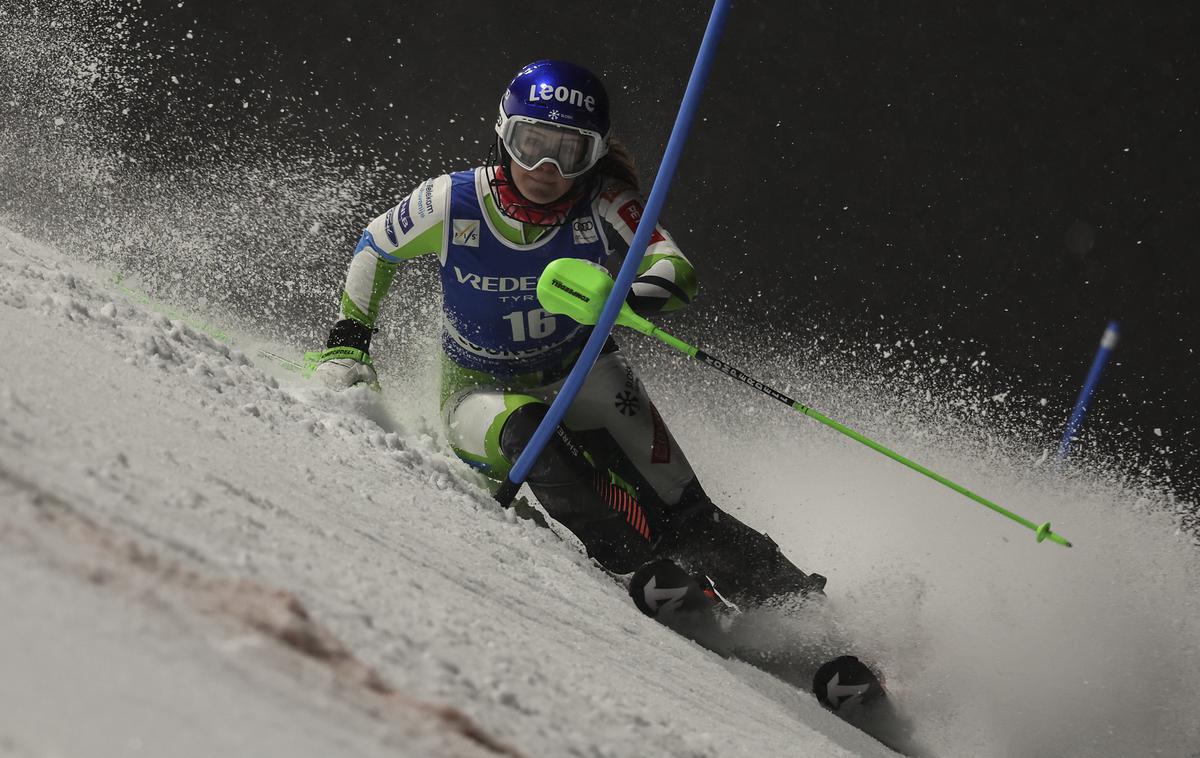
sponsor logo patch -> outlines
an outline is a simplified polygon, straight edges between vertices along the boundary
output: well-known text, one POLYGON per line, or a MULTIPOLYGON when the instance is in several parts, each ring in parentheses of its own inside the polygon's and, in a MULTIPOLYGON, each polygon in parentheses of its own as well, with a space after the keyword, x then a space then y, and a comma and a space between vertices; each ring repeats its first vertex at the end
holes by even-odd
POLYGON ((633 416, 637 414, 640 409, 640 398, 634 393, 628 390, 623 390, 616 395, 615 402, 615 407, 622 415, 633 416))
MULTIPOLYGON (((625 222, 632 232, 636 232, 638 228, 643 212, 643 207, 638 200, 634 199, 627 202, 618 209, 618 214, 625 222)), ((653 244, 657 242, 665 241, 665 237, 656 228, 651 235, 648 244, 653 244)))
POLYGON ((409 198, 405 198, 398 207, 396 213, 401 232, 406 234, 413 228, 413 222, 410 215, 409 198))
POLYGON ((591 301, 590 297, 565 284, 558 279, 552 279, 551 286, 561 290, 581 301, 586 303, 591 301))
POLYGON ((466 284, 477 290, 491 292, 537 291, 538 277, 533 275, 522 277, 507 277, 485 276, 470 272, 463 271, 459 266, 455 265, 454 270, 459 284, 466 284))
POLYGON ((433 204, 433 199, 434 185, 432 180, 424 183, 414 195, 420 195, 417 209, 419 218, 424 218, 428 215, 432 215, 434 209, 433 204))
POLYGON ((453 235, 453 244, 470 247, 479 247, 479 235, 480 221, 468 219, 454 219, 452 223, 453 235))
POLYGON ((598 235, 595 223, 592 218, 582 218, 577 220, 572 224, 574 244, 590 244, 598 241, 598 235))
POLYGON ((393 213, 390 212, 385 215, 385 229, 387 237, 391 244, 394 246, 398 245, 398 242, 393 221, 393 213))
POLYGON ((585 95, 582 91, 562 86, 555 86, 545 82, 538 84, 531 84, 528 99, 528 103, 549 102, 555 101, 583 107, 589 112, 594 112, 596 103, 595 97, 591 95, 585 95))

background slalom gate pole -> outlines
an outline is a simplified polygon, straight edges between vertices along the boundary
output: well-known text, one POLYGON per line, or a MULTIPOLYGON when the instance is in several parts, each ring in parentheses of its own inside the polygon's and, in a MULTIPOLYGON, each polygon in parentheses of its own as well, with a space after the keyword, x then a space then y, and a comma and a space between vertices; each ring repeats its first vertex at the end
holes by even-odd
POLYGON ((1093 394, 1102 376, 1103 371, 1112 351, 1119 341, 1119 326, 1117 321, 1110 321, 1103 335, 1097 352, 1062 437, 1058 454, 1059 460, 1065 460, 1069 454, 1072 442, 1082 424, 1093 394))
POLYGON ((509 506, 550 437, 558 426, 595 362, 615 322, 643 258, 651 234, 654 230, 676 169, 708 75, 729 7, 729 0, 716 0, 661 163, 628 253, 593 331, 580 356, 551 407, 494 497, 503 506, 509 506))

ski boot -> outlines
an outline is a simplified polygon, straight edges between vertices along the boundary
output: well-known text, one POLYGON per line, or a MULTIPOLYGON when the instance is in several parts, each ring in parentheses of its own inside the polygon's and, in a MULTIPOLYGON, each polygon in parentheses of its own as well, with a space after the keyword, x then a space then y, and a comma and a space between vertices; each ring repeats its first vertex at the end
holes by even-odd
POLYGON ((883 685, 878 676, 855 656, 844 655, 826 663, 819 668, 813 678, 812 689, 818 700, 825 707, 840 714, 850 712, 857 708, 885 695, 883 685))
POLYGON ((656 546, 656 554, 674 560, 686 568, 703 572, 713 578, 725 596, 744 609, 760 606, 799 601, 823 595, 826 579, 821 574, 804 572, 788 559, 770 537, 751 528, 710 504, 679 523, 671 536, 656 546))
POLYGON ((720 641, 723 630, 722 617, 737 612, 737 608, 723 598, 707 577, 691 575, 670 559, 663 558, 646 563, 634 572, 630 580, 629 592, 635 604, 641 612, 680 634, 718 652, 724 647, 720 641))
POLYGON ((898 710, 894 701, 889 697, 879 676, 855 656, 845 655, 825 663, 813 677, 812 688, 819 702, 849 724, 858 728, 898 753, 909 756, 929 755, 928 749, 913 739, 914 722, 898 710))

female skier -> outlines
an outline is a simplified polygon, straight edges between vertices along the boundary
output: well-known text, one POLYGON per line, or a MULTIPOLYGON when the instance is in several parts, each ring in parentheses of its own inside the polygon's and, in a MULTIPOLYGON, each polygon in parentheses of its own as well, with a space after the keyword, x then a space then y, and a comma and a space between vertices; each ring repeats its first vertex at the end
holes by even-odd
MULTIPOLYGON (((503 94, 487 166, 432 178, 366 227, 356 248, 341 297, 341 309, 314 376, 335 390, 377 380, 368 351, 381 304, 399 263, 425 254, 439 256, 443 299, 441 406, 447 438, 458 456, 500 482, 531 437, 590 333, 591 329, 540 309, 535 293, 538 277, 552 260, 569 256, 617 269, 628 250, 643 208, 630 154, 610 136, 608 97, 600 81, 586 69, 563 61, 542 60, 520 69, 503 94)), ((720 593, 737 604, 756 604, 781 595, 819 591, 824 579, 804 574, 781 554, 774 542, 714 506, 626 358, 610 338, 566 417, 526 480, 547 515, 577 535, 591 557, 615 574, 651 567, 635 575, 631 591, 643 611, 655 617, 662 607, 705 602, 703 593, 677 565, 711 579, 720 593)), ((693 268, 664 228, 655 228, 628 301, 642 316, 676 311, 691 302, 697 289, 693 268)))

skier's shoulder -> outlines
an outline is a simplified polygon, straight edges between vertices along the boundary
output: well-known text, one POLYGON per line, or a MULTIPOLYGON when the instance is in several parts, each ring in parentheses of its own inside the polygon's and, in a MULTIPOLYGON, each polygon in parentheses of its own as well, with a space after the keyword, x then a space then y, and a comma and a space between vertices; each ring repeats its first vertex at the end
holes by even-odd
POLYGON ((432 218, 441 219, 445 212, 446 204, 452 188, 454 174, 446 173, 424 180, 401 202, 399 207, 407 207, 408 211, 415 214, 421 219, 432 218))
POLYGON ((632 201, 640 206, 645 205, 639 190, 627 182, 619 178, 607 175, 601 175, 598 180, 597 192, 593 201, 594 206, 601 216, 606 216, 615 212, 632 201))
MULTIPOLYGON (((645 201, 640 191, 633 184, 616 177, 602 176, 594 202, 594 207, 605 228, 613 233, 613 237, 619 238, 626 247, 630 244, 639 225, 645 208, 645 201)), ((682 258, 682 255, 670 236, 661 224, 656 224, 648 242, 646 254, 650 256, 661 255, 674 255, 682 258)))
POLYGON ((481 179, 486 181, 487 177, 487 167, 482 165, 449 171, 437 179, 445 178, 452 182, 456 179, 467 182, 481 179))
POLYGON ((419 233, 444 220, 447 213, 455 175, 461 172, 443 174, 423 180, 409 195, 402 199, 392 212, 402 232, 407 235, 416 229, 419 233))
POLYGON ((384 260, 393 262, 436 252, 441 244, 441 225, 445 219, 453 180, 448 173, 424 180, 394 206, 369 222, 359 248, 366 244, 384 260))

